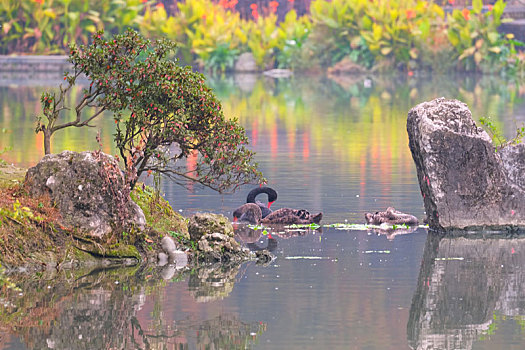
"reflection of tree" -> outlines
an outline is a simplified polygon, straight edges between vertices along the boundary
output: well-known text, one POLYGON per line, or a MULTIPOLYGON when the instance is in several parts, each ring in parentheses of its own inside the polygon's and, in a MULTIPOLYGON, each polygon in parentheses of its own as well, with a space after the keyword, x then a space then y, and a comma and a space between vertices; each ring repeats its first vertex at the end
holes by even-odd
POLYGON ((173 322, 165 331, 159 332, 152 332, 141 328, 140 324, 135 317, 132 321, 134 330, 134 334, 138 335, 134 341, 134 349, 206 349, 247 349, 257 342, 257 338, 266 330, 266 324, 262 323, 255 323, 250 324, 242 322, 232 315, 220 315, 212 319, 203 321, 196 321, 189 317, 183 320, 173 322))
POLYGON ((190 275, 188 286, 191 294, 197 302, 207 302, 225 298, 230 294, 236 281, 236 278, 240 268, 240 264, 231 264, 229 265, 219 264, 200 267, 190 275))
MULTIPOLYGON (((162 268, 140 267, 110 269, 83 273, 76 271, 45 274, 39 278, 28 279, 26 275, 9 277, 23 290, 23 295, 18 297, 18 292, 10 291, 1 297, 0 330, 17 337, 31 349, 165 349, 170 343, 185 348, 207 348, 211 346, 218 348, 244 349, 264 331, 265 325, 257 323, 247 324, 230 315, 221 315, 208 320, 196 320, 191 317, 181 321, 167 319, 163 309, 170 306, 162 300, 166 282, 161 278, 162 268), (153 319, 144 319, 138 313, 148 303, 154 306, 149 316, 153 319)), ((232 290, 241 265, 223 266, 196 268, 192 271, 178 271, 171 281, 185 280, 190 273, 188 282, 190 293, 197 301, 207 301, 226 297, 232 290)))
POLYGON ((525 306, 522 302, 525 298, 525 274, 521 268, 525 263, 525 238, 506 239, 501 237, 479 238, 466 237, 442 238, 428 234, 423 263, 420 272, 417 289, 413 297, 407 329, 409 342, 414 349, 472 349, 473 342, 494 329, 495 315, 500 313, 504 317, 513 317, 521 319, 525 316, 525 306))
MULTIPOLYGON (((407 110, 419 102, 443 95, 453 96, 467 103, 475 116, 494 115, 496 125, 501 127, 501 119, 506 107, 510 109, 509 115, 514 115, 512 109, 522 102, 524 90, 517 85, 493 76, 486 77, 464 76, 457 79, 449 76, 418 79, 409 79, 405 76, 374 78, 372 84, 367 83, 370 79, 363 77, 359 79, 338 77, 338 83, 322 77, 304 77, 298 76, 291 79, 278 80, 261 77, 248 83, 249 89, 231 77, 209 81, 224 106, 225 115, 237 117, 252 138, 252 144, 256 146, 259 138, 269 135, 273 152, 280 152, 279 146, 285 141, 291 151, 300 151, 304 156, 329 150, 338 161, 345 160, 353 165, 367 159, 379 158, 385 167, 396 162, 412 167, 412 160, 409 152, 398 152, 406 148, 407 138, 405 128, 407 110), (375 142, 370 144, 372 138, 375 142)), ((11 129, 10 139, 0 142, 0 147, 13 146, 14 150, 8 154, 9 160, 24 164, 35 164, 43 153, 26 151, 41 145, 34 133, 34 115, 38 113, 40 93, 51 86, 38 86, 43 82, 35 81, 33 86, 0 86, 0 127, 11 129)), ((95 138, 96 130, 73 130, 53 141, 56 149, 84 150, 97 147, 95 138)), ((114 127, 111 118, 99 121, 102 130, 104 152, 114 154, 112 138, 114 127)), ((515 129, 514 123, 508 123, 510 128, 515 129)), ((52 87, 58 82, 50 81, 52 87)))

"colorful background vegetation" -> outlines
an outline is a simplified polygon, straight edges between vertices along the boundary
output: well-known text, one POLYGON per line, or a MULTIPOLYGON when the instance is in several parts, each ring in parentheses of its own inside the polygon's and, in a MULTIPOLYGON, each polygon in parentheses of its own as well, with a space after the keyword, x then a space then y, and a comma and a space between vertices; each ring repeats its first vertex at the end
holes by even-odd
POLYGON ((212 71, 232 70, 240 54, 251 52, 259 69, 286 68, 297 70, 313 70, 331 66, 345 60, 361 68, 382 71, 400 70, 410 72, 416 70, 502 72, 521 75, 525 70, 525 56, 519 49, 522 43, 514 39, 514 35, 501 33, 496 29, 506 20, 503 15, 506 4, 503 0, 487 2, 476 0, 468 3, 457 0, 440 1, 406 0, 275 0, 271 1, 255 0, 186 0, 180 1, 158 0, 0 0, 0 54, 63 54, 71 42, 88 43, 93 33, 103 28, 107 36, 123 32, 130 26, 149 38, 167 37, 178 43, 178 55, 184 63, 195 64, 212 71))

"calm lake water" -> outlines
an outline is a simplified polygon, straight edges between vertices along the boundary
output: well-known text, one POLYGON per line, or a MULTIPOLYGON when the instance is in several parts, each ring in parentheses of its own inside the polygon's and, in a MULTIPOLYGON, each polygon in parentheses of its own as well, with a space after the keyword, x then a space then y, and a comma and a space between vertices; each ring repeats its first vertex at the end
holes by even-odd
MULTIPOLYGON (((522 349, 525 342, 525 238, 492 236, 436 237, 423 228, 398 234, 327 227, 314 231, 270 231, 270 235, 239 226, 238 239, 251 249, 270 248, 277 258, 267 265, 208 266, 189 271, 165 267, 142 267, 96 271, 65 271, 34 276, 11 276, 23 288, 21 293, 3 291, 0 297, 0 349, 429 349, 522 349)), ((448 76, 408 77, 297 77, 281 80, 255 76, 235 76, 210 81, 229 116, 236 116, 245 128, 257 160, 270 185, 280 193, 274 207, 301 207, 313 212, 323 211, 323 224, 364 223, 364 212, 384 210, 388 205, 423 218, 424 210, 406 133, 407 110, 421 102, 442 96, 460 99, 468 104, 475 118, 487 115, 510 138, 518 125, 525 123, 525 86, 495 77, 448 76)), ((11 162, 31 167, 43 155, 42 138, 34 134, 34 115, 39 112, 38 100, 41 92, 61 82, 59 77, 20 79, 1 77, 0 82, 0 128, 8 131, 0 136, 0 149, 11 147, 2 157, 11 162)), ((231 216, 231 211, 244 202, 249 186, 232 195, 222 195, 197 187, 184 188, 164 182, 161 188, 172 205, 186 216, 202 210, 231 216)), ((95 149, 97 128, 65 130, 54 135, 52 151, 95 149)), ((108 118, 98 121, 104 151, 115 154, 112 144, 113 122, 108 118)))

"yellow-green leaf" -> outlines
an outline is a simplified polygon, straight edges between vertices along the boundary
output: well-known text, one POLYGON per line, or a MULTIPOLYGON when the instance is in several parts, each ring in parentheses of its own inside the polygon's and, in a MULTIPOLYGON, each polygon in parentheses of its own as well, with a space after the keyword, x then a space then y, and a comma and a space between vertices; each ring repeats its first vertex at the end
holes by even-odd
POLYGON ((473 0, 472 3, 472 9, 475 14, 480 14, 483 6, 483 1, 481 0, 473 0))
POLYGON ((448 33, 448 38, 450 43, 455 47, 457 47, 460 43, 460 39, 456 32, 449 30, 448 33))
POLYGON ((410 57, 413 59, 417 59, 418 57, 418 50, 416 48, 412 48, 409 52, 410 57))
POLYGON ((482 60, 482 56, 480 52, 478 51, 479 52, 475 52, 474 57, 474 61, 475 61, 478 66, 479 64, 482 60))
POLYGON ((53 9, 47 8, 49 9, 44 10, 44 15, 53 19, 57 18, 56 17, 56 14, 53 9))
POLYGON ((380 51, 382 55, 387 56, 392 50, 392 48, 390 47, 383 47, 380 51))
POLYGON ((473 46, 464 50, 462 54, 460 55, 458 59, 461 60, 467 57, 472 55, 476 52, 476 48, 473 46))
POLYGON ((381 39, 382 33, 383 30, 382 30, 381 26, 380 26, 375 23, 373 25, 373 39, 377 41, 381 39))
POLYGON ((487 37, 490 43, 493 44, 499 39, 499 34, 496 32, 489 32, 487 35, 487 37))

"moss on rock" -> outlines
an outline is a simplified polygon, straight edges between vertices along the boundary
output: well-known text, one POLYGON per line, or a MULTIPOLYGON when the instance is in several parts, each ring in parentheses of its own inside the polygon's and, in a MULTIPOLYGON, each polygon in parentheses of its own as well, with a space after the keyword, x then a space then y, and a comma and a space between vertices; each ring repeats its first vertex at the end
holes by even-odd
POLYGON ((139 183, 135 187, 131 194, 132 199, 142 210, 146 218, 146 224, 159 233, 165 233, 169 231, 177 233, 187 239, 189 239, 187 220, 174 210, 166 200, 164 199, 152 188, 139 183))

